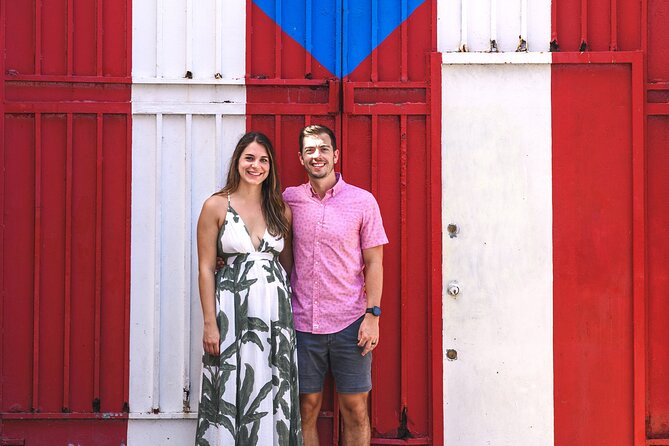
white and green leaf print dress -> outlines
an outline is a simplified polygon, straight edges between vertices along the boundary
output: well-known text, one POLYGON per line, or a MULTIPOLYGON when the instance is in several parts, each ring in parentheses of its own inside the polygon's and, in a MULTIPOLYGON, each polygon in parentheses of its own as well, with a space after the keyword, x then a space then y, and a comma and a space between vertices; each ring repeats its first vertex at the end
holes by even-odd
POLYGON ((296 343, 290 299, 290 288, 286 273, 277 258, 284 245, 284 240, 270 235, 266 230, 258 248, 254 248, 250 235, 240 217, 229 204, 224 224, 219 231, 218 255, 226 259, 226 266, 216 273, 216 304, 217 320, 221 336, 219 356, 204 354, 202 384, 196 435, 196 446, 251 445, 303 445, 299 407, 296 343))

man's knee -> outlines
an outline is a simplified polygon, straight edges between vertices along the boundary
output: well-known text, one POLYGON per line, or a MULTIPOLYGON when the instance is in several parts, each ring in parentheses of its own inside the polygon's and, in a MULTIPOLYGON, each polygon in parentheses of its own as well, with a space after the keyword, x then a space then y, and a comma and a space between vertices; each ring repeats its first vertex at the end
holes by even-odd
POLYGON ((364 425, 369 422, 367 401, 368 397, 368 393, 349 394, 339 394, 340 410, 345 422, 355 425, 364 425))
POLYGON ((322 393, 311 393, 307 394, 300 394, 300 410, 303 424, 308 424, 306 425, 314 424, 317 420, 319 412, 321 407, 322 399, 322 393))

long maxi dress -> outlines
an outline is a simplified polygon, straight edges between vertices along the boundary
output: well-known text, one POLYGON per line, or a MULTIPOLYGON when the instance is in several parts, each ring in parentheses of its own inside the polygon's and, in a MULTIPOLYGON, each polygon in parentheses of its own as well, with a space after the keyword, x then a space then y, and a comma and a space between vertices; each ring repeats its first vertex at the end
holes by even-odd
POLYGON ((196 436, 196 446, 251 445, 278 445, 285 446, 302 445, 302 437, 299 405, 296 342, 290 298, 290 287, 286 272, 277 259, 284 245, 284 240, 273 236, 266 230, 257 250, 254 246, 250 234, 241 218, 234 209, 228 196, 228 207, 225 220, 219 231, 218 240, 218 255, 226 259, 226 266, 217 272, 215 294, 217 321, 221 335, 219 356, 204 354, 202 381, 196 436))

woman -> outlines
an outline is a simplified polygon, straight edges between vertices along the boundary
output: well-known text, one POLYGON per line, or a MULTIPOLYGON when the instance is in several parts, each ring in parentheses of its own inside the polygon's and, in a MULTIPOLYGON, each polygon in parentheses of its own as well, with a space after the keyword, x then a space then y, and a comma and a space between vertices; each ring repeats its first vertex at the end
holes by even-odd
POLYGON ((292 268, 291 237, 291 211, 282 200, 273 147, 265 134, 250 132, 241 138, 233 153, 225 187, 205 201, 199 218, 197 231, 200 295, 204 318, 202 391, 200 401, 195 445, 302 445, 297 382, 297 367, 289 282, 286 272, 292 268), (216 272, 216 256, 224 258, 226 265, 216 272))

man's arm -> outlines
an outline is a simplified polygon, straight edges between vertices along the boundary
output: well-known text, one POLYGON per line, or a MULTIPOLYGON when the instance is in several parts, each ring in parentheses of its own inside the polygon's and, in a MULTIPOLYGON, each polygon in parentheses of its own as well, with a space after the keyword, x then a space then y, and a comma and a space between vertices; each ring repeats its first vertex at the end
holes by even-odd
MULTIPOLYGON (((362 250, 365 267, 364 273, 365 277, 365 285, 367 300, 367 308, 380 305, 382 293, 383 281, 383 245, 379 245, 374 247, 362 250)), ((363 347, 363 356, 377 346, 379 338, 379 317, 366 313, 358 334, 358 346, 363 347)))

